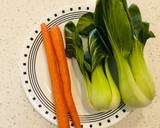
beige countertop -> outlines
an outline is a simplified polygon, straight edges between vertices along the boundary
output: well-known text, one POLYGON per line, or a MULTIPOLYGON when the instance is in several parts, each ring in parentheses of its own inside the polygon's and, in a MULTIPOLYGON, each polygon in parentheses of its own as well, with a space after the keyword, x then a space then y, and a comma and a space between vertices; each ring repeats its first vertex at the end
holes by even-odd
MULTIPOLYGON (((74 4, 87 1, 88 0, 0 0, 0 128, 51 128, 54 126, 51 124, 37 113, 33 108, 29 102, 25 94, 21 85, 18 63, 19 57, 19 53, 25 40, 28 36, 28 34, 34 25, 43 17, 56 8, 60 8, 62 5, 66 5, 71 3, 74 4)), ((157 36, 155 39, 150 39, 145 49, 146 57, 147 62, 152 73, 157 87, 157 96, 151 105, 147 107, 142 109, 137 109, 133 111, 130 115, 120 122, 111 128, 160 128, 160 65, 160 0, 132 0, 132 2, 136 3, 140 6, 144 19, 151 22, 151 28, 157 36)))

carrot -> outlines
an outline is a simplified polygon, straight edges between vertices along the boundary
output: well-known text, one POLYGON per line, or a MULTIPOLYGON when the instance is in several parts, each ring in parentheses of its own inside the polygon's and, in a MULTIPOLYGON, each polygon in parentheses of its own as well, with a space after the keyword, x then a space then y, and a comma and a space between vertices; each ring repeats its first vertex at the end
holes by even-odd
POLYGON ((69 122, 68 115, 67 111, 64 97, 62 87, 63 87, 61 78, 57 62, 57 60, 54 48, 53 48, 49 32, 48 31, 47 26, 43 23, 41 24, 41 28, 44 44, 45 50, 47 59, 49 72, 51 80, 52 87, 52 91, 55 99, 55 106, 57 115, 58 123, 58 128, 69 128, 69 122))
POLYGON ((63 83, 64 94, 67 106, 72 118, 75 128, 80 128, 80 121, 78 115, 78 113, 75 106, 72 95, 71 90, 71 82, 69 72, 67 61, 65 54, 63 39, 60 29, 58 26, 53 26, 51 29, 50 33, 51 35, 53 46, 55 50, 56 53, 59 67, 61 76, 63 83))

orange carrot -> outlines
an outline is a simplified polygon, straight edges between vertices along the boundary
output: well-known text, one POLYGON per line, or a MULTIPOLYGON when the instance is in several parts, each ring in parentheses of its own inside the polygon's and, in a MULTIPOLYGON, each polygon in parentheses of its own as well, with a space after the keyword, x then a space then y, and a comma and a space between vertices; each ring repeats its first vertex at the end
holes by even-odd
POLYGON ((63 83, 64 94, 67 106, 72 118, 75 128, 80 128, 80 121, 78 115, 78 113, 75 106, 72 95, 71 90, 71 82, 69 72, 67 61, 65 54, 63 39, 60 29, 58 26, 53 26, 51 29, 50 33, 51 35, 53 46, 55 50, 56 53, 59 67, 61 76, 63 83))
POLYGON ((62 82, 62 81, 59 70, 57 62, 57 60, 54 48, 53 48, 49 32, 48 31, 47 27, 43 22, 41 25, 41 29, 44 42, 45 49, 48 65, 48 67, 50 75, 52 86, 52 90, 55 100, 55 106, 57 115, 58 123, 58 128, 69 128, 69 121, 66 106, 64 97, 62 87, 63 87, 62 82))

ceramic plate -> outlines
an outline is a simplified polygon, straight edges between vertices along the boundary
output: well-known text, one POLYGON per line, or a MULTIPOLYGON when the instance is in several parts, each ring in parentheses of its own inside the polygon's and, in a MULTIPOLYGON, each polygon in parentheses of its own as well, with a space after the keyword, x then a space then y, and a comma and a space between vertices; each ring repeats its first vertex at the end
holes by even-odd
MULTIPOLYGON (((35 109, 45 118, 52 123, 57 124, 57 120, 56 115, 54 102, 51 96, 50 82, 45 54, 45 53, 42 41, 42 37, 40 29, 40 24, 36 24, 38 25, 33 29, 32 34, 28 38, 28 39, 25 43, 23 52, 21 54, 21 76, 24 90, 29 100, 35 109)), ((71 76, 72 86, 72 92, 74 99, 79 115, 81 122, 82 128, 105 128, 110 126, 116 123, 126 116, 129 112, 126 107, 122 102, 116 109, 106 112, 95 112, 88 109, 86 104, 84 100, 84 96, 83 83, 80 78, 76 69, 76 65, 74 61, 68 60, 68 63, 71 76), (74 63, 74 67, 73 64, 74 63)), ((40 23, 45 22, 50 29, 54 25, 59 25, 63 31, 64 26, 68 21, 72 21, 76 22, 79 17, 88 12, 93 12, 95 5, 90 3, 91 4, 80 5, 72 7, 71 6, 65 7, 61 7, 61 9, 53 12, 47 17, 43 19, 40 23)), ((70 124, 73 127, 72 121, 70 124)))

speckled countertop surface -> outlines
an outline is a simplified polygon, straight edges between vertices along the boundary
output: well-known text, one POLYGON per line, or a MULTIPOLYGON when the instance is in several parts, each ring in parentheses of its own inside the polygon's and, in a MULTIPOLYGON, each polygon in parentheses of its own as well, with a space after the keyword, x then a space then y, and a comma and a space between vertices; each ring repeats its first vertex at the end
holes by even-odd
MULTIPOLYGON (((53 128, 53 125, 44 119, 33 109, 31 105, 28 101, 26 97, 22 88, 20 79, 18 63, 19 55, 21 49, 21 45, 24 43, 24 39, 26 39, 32 28, 38 21, 52 10, 62 5, 66 5, 69 3, 75 4, 73 3, 84 2, 88 0, 0 0, 0 128, 53 128)), ((138 109, 133 112, 126 118, 111 128, 160 128, 160 65, 160 7, 160 0, 132 0, 132 2, 136 3, 140 6, 144 19, 151 22, 151 28, 156 34, 157 38, 150 40, 145 48, 146 58, 148 64, 155 80, 157 91, 157 96, 151 105, 143 109, 138 109)))

